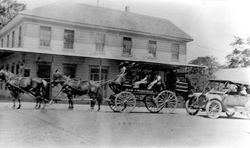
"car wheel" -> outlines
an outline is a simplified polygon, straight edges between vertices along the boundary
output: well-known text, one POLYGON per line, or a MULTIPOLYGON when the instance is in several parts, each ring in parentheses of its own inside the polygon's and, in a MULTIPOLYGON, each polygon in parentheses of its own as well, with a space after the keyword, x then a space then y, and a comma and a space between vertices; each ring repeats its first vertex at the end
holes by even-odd
POLYGON ((185 108, 188 114, 191 115, 196 115, 199 111, 201 109, 193 108, 193 104, 189 101, 192 101, 190 100, 191 99, 187 100, 185 104, 185 108))
POLYGON ((209 118, 215 119, 219 117, 221 112, 222 112, 222 104, 217 100, 213 100, 209 101, 206 105, 206 111, 209 118))

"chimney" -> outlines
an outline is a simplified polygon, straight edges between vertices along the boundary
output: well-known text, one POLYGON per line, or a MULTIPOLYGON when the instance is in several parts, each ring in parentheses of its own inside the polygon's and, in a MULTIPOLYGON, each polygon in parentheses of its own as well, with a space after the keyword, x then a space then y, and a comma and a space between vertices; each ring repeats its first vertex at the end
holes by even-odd
POLYGON ((130 7, 129 6, 125 6, 125 12, 130 12, 130 7))

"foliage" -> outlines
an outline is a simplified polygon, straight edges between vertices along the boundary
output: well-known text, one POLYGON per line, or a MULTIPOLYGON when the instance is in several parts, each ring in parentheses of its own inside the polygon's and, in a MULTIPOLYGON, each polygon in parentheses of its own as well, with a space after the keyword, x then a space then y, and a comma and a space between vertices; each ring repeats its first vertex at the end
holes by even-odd
POLYGON ((230 44, 234 49, 232 52, 233 53, 228 54, 226 57, 228 61, 227 64, 227 68, 232 68, 245 67, 250 66, 250 38, 244 39, 243 39, 239 37, 234 37, 235 39, 235 41, 230 44))
POLYGON ((0 28, 2 28, 4 26, 12 19, 17 15, 17 13, 26 9, 26 4, 17 2, 16 0, 0 0, 0 28))
POLYGON ((205 69, 199 68, 192 68, 189 73, 189 77, 191 82, 194 87, 194 91, 197 92, 199 92, 203 90, 209 79, 213 79, 214 77, 213 73, 220 67, 220 65, 216 60, 214 57, 207 56, 205 57, 199 57, 195 59, 190 61, 189 63, 192 64, 206 66, 206 68, 205 69))

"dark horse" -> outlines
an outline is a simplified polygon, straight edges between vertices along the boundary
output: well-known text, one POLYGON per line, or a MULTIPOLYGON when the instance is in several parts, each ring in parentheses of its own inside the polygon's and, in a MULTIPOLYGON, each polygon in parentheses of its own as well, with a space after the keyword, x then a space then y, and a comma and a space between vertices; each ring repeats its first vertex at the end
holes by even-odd
POLYGON ((69 109, 73 109, 73 101, 72 99, 77 96, 88 95, 92 99, 91 102, 91 109, 94 109, 95 102, 97 101, 98 103, 98 111, 100 111, 100 106, 102 102, 103 99, 100 93, 100 88, 103 84, 93 81, 87 81, 77 80, 69 77, 63 74, 56 70, 56 71, 53 75, 53 80, 51 83, 52 87, 61 84, 62 88, 61 91, 66 94, 68 99, 69 105, 69 109))
POLYGON ((36 99, 36 104, 35 108, 39 109, 41 107, 41 103, 43 103, 45 108, 45 91, 47 90, 48 84, 44 79, 39 78, 23 77, 19 77, 8 71, 2 70, 0 70, 0 80, 4 81, 6 83, 6 87, 10 90, 10 93, 13 98, 13 108, 15 108, 15 100, 17 99, 19 103, 19 106, 16 108, 19 109, 21 108, 21 103, 20 94, 22 93, 26 93, 35 97, 36 99))

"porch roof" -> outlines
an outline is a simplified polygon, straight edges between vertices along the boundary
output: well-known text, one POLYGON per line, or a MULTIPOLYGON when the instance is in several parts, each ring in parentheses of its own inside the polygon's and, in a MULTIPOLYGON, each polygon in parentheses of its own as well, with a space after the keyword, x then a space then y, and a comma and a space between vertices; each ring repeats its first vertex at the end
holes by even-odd
MULTIPOLYGON (((37 50, 32 50, 25 48, 0 48, 0 58, 2 58, 9 55, 10 54, 18 52, 25 53, 34 53, 43 54, 56 55, 69 56, 82 57, 86 57, 103 59, 107 59, 101 55, 95 54, 97 55, 89 56, 85 56, 81 54, 72 52, 61 52, 50 50, 45 50, 39 49, 41 50, 35 49, 37 50)), ((154 67, 154 68, 158 69, 162 69, 162 70, 171 68, 175 68, 176 69, 182 67, 193 67, 202 68, 206 68, 206 66, 197 65, 174 62, 163 63, 159 62, 146 61, 133 60, 136 62, 140 63, 141 65, 154 67)), ((108 58, 108 59, 119 60, 129 61, 130 60, 118 58, 108 58)))

